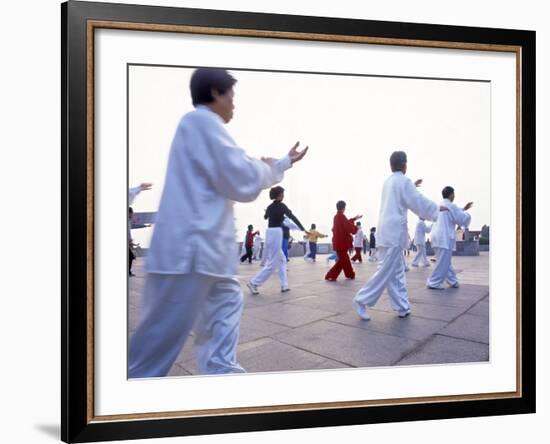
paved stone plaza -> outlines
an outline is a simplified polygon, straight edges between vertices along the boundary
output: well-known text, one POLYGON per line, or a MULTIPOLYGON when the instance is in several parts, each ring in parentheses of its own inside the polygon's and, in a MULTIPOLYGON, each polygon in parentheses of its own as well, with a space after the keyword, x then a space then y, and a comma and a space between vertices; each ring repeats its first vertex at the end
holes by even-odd
MULTIPOLYGON (((369 310, 371 321, 362 321, 353 310, 351 302, 356 291, 363 286, 376 269, 376 263, 366 262, 354 265, 356 280, 348 280, 341 276, 337 282, 326 282, 324 276, 329 267, 326 263, 326 255, 319 255, 316 263, 306 262, 300 257, 292 257, 288 265, 290 292, 281 293, 276 273, 260 289, 260 295, 252 296, 244 284, 261 269, 258 262, 240 265, 240 280, 245 300, 238 353, 239 363, 249 372, 279 371, 357 367, 476 362, 489 361, 489 252, 475 257, 453 257, 453 264, 457 272, 461 286, 457 289, 448 288, 442 291, 426 289, 425 283, 431 268, 413 268, 406 274, 412 313, 409 317, 401 319, 391 310, 387 294, 383 294, 377 305, 369 310)), ((141 291, 144 281, 143 258, 139 258, 134 265, 135 277, 130 278, 129 303, 129 328, 131 334, 139 320, 141 291)), ((172 376, 197 374, 191 336, 168 375, 172 376)))

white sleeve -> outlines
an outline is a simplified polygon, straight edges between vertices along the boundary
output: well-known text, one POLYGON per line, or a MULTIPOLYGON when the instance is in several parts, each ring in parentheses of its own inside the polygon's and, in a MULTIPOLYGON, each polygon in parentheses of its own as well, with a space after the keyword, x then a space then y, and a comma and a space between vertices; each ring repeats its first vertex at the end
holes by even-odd
POLYGON ((137 186, 137 187, 130 188, 128 192, 128 205, 132 205, 133 202, 139 193, 142 191, 141 186, 137 186))
POLYGON ((291 230, 302 231, 292 220, 285 215, 283 220, 283 224, 291 230))
POLYGON ((271 166, 260 160, 249 157, 234 141, 222 124, 210 122, 202 130, 201 138, 205 149, 200 152, 194 152, 193 159, 204 176, 206 176, 218 193, 226 198, 234 201, 245 202, 253 201, 263 189, 267 188, 281 181, 285 170, 291 167, 291 162, 288 156, 278 160, 271 166))
POLYGON ((469 226, 471 221, 471 215, 460 208, 456 205, 452 204, 449 209, 454 222, 457 225, 465 228, 469 226))
POLYGON ((418 216, 432 221, 436 221, 439 214, 439 205, 423 196, 414 185, 410 179, 407 179, 403 191, 403 197, 406 207, 418 216))

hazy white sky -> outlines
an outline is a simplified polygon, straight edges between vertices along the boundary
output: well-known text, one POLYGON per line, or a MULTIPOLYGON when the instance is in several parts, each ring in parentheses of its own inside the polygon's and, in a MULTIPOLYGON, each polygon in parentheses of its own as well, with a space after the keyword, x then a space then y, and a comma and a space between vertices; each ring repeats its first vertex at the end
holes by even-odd
MULTIPOLYGON (((471 229, 478 229, 484 224, 490 224, 490 83, 480 82, 333 75, 257 72, 233 70, 232 74, 236 78, 234 119, 226 127, 238 144, 253 156, 282 157, 296 141, 311 147, 308 155, 287 172, 281 185, 285 188, 285 202, 305 226, 316 223, 318 230, 329 235, 337 201, 341 199, 347 201, 347 215, 363 214, 362 226, 376 226, 382 185, 390 173, 389 156, 396 149, 404 150, 408 156, 408 176, 413 180, 421 178, 425 181, 420 189, 427 197, 440 202, 442 188, 447 185, 455 187, 456 203, 460 205, 473 200, 471 229)), ((142 193, 133 204, 135 211, 156 211, 162 191, 168 154, 173 134, 181 116, 192 109, 188 84, 193 69, 172 67, 131 66, 129 80, 129 186, 135 186, 141 182, 154 182, 153 190, 142 193)), ((267 189, 252 203, 235 203, 237 237, 240 241, 249 223, 263 233, 266 226, 262 213, 270 202, 267 189)), ((151 229, 133 230, 134 239, 147 247, 151 229)), ((409 230, 413 232, 417 217, 409 213, 409 230)))

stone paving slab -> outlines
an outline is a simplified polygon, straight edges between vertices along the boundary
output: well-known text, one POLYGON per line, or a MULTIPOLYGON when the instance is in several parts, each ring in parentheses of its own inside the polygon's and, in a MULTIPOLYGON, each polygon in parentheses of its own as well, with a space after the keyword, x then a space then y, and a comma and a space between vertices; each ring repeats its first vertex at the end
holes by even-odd
POLYGON ((269 290, 261 290, 260 294, 256 295, 252 295, 248 289, 249 288, 242 288, 246 308, 250 308, 266 306, 276 303, 289 301, 303 297, 304 294, 294 289, 284 293, 280 292, 280 288, 269 290))
POLYGON ((468 314, 464 314, 449 324, 439 332, 442 335, 449 336, 487 344, 489 344, 489 318, 487 317, 468 314))
MULTIPOLYGON (((243 344, 273 335, 276 333, 285 331, 289 328, 287 327, 249 316, 243 315, 241 322, 239 344, 243 344)), ((185 362, 190 361, 194 361, 195 357, 194 340, 193 332, 191 333, 183 348, 176 359, 174 366, 181 365, 185 362)))
POLYGON ((374 310, 369 310, 371 317, 371 321, 364 321, 359 318, 355 312, 348 312, 327 319, 331 322, 335 322, 354 327, 415 340, 423 341, 444 328, 448 323, 444 321, 434 320, 410 316, 402 319, 392 313, 374 310))
MULTIPOLYGON (((418 317, 449 322, 453 320, 468 310, 470 306, 455 307, 449 306, 443 306, 436 304, 429 304, 410 300, 410 303, 412 315, 418 317)), ((396 313, 391 307, 389 296, 383 294, 376 304, 371 308, 367 308, 369 313, 371 313, 371 317, 375 316, 371 311, 381 311, 394 314, 396 313)))
POLYGON ((318 296, 307 296, 295 299, 287 302, 288 304, 299 305, 329 312, 336 314, 337 313, 342 313, 348 311, 352 308, 352 297, 345 296, 332 293, 322 294, 318 296))
POLYGON ((448 363, 485 362, 489 360, 489 350, 487 345, 455 338, 437 335, 434 335, 424 346, 397 362, 397 365, 443 364, 448 363))
POLYGON ((251 308, 246 312, 247 316, 258 318, 267 321, 290 327, 298 327, 333 315, 334 313, 301 306, 282 303, 277 303, 264 307, 257 307, 251 308))
POLYGON ((418 345, 417 341, 397 337, 327 321, 320 321, 309 325, 277 334, 275 338, 280 341, 319 354, 354 367, 383 366, 391 365, 418 345))
POLYGON ((472 307, 467 313, 470 314, 480 316, 489 316, 490 310, 489 299, 487 296, 486 298, 482 300, 472 307))
POLYGON ((411 311, 414 316, 425 318, 445 321, 449 322, 453 320, 460 315, 464 313, 467 309, 467 307, 450 307, 432 304, 421 303, 417 302, 413 302, 411 305, 411 311))
MULTIPOLYGON (((269 338, 264 338, 259 340, 250 342, 243 346, 239 346, 238 353, 238 361, 248 373, 269 372, 302 370, 349 368, 349 366, 339 362, 324 357, 269 338), (272 356, 285 356, 284 360, 274 360, 272 356)), ((174 374, 181 370, 188 374, 198 374, 198 369, 194 360, 189 360, 177 365, 182 370, 173 367, 174 374)))
POLYGON ((427 303, 435 303, 446 306, 461 306, 472 305, 489 295, 489 290, 487 285, 462 284, 459 288, 445 287, 445 290, 437 290, 429 289, 425 286, 418 288, 414 288, 409 290, 411 300, 416 300, 427 303))
POLYGON ((277 333, 288 330, 288 327, 248 315, 243 315, 241 322, 239 343, 242 344, 262 338, 269 337, 277 333))
POLYGON ((191 375, 191 373, 182 367, 180 364, 176 363, 172 367, 167 375, 167 376, 171 377, 178 376, 186 376, 191 375))

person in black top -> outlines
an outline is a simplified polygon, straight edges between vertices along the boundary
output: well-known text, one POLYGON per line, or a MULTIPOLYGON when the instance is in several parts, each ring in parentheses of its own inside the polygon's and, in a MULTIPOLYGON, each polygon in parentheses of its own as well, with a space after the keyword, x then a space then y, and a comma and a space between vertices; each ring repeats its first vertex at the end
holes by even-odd
POLYGON ((376 250, 377 252, 376 245, 376 239, 375 234, 376 230, 375 226, 370 229, 369 248, 369 261, 375 261, 377 260, 376 255, 376 250))
POLYGON ((265 250, 266 258, 266 263, 262 270, 247 283, 247 286, 253 295, 259 294, 258 287, 266 281, 274 271, 278 271, 281 287, 281 292, 289 291, 287 274, 286 259, 282 249, 284 219, 286 215, 289 219, 293 221, 300 230, 305 231, 304 227, 288 207, 282 202, 284 198, 284 188, 277 186, 270 189, 270 197, 273 201, 267 208, 265 212, 264 218, 268 220, 268 228, 266 232, 265 250))

